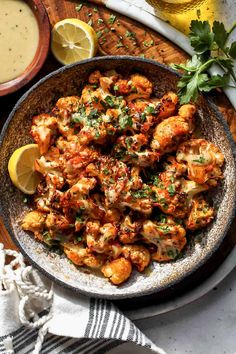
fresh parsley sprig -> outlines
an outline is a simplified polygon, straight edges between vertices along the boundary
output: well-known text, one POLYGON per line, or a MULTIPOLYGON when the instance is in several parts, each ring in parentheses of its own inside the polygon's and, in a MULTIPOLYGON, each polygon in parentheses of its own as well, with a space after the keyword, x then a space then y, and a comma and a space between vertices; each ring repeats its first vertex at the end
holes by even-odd
POLYGON ((176 64, 172 65, 173 68, 184 72, 178 83, 180 102, 182 104, 197 100, 199 92, 208 92, 215 88, 224 88, 228 86, 231 77, 236 85, 236 76, 233 67, 233 59, 236 59, 236 41, 229 46, 227 45, 230 34, 236 27, 236 22, 229 31, 226 31, 224 24, 217 21, 214 21, 212 29, 208 21, 203 21, 193 20, 191 23, 189 37, 191 45, 194 49, 195 53, 185 64, 176 64), (224 71, 224 75, 215 75, 209 76, 207 70, 214 64, 218 64, 224 71))

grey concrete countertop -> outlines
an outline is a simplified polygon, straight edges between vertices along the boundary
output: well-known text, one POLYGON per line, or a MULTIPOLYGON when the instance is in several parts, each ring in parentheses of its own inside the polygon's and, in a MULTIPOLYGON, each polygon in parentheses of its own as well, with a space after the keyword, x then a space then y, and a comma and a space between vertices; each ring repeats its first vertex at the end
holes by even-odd
MULTIPOLYGON (((187 353, 196 354, 236 354, 236 270, 234 269, 219 285, 206 295, 194 302, 186 306, 171 312, 148 319, 135 321, 135 324, 157 345, 165 350, 167 354, 183 354, 187 353)), ((129 344, 125 344, 116 348, 109 352, 109 354, 150 354, 150 351, 135 347, 129 344)))

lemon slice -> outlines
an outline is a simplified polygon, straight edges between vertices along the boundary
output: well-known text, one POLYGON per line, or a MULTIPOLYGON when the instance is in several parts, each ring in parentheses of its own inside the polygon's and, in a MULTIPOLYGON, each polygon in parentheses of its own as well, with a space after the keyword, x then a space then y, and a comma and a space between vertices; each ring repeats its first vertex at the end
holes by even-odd
POLYGON ((78 19, 74 18, 69 18, 63 20, 56 23, 52 31, 52 35, 51 48, 54 55, 59 62, 63 64, 70 64, 78 61, 84 59, 91 58, 96 54, 98 42, 96 33, 93 28, 86 23, 78 19))
POLYGON ((35 191, 38 184, 40 180, 40 175, 34 169, 34 163, 36 159, 40 157, 39 149, 37 144, 28 144, 14 151, 8 163, 8 169, 10 177, 14 185, 19 189, 26 194, 33 194, 35 191))

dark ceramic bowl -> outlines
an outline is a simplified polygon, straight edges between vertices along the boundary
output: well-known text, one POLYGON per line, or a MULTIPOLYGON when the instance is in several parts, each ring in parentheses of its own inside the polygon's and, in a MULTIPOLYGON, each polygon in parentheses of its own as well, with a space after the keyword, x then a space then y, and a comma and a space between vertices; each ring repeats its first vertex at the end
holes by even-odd
POLYGON ((12 185, 7 172, 7 164, 10 156, 15 149, 32 141, 29 134, 32 116, 40 113, 49 111, 59 97, 63 96, 79 94, 90 72, 96 69, 103 70, 115 69, 119 72, 125 74, 133 72, 140 72, 147 76, 154 84, 154 91, 158 97, 170 90, 176 91, 176 86, 178 75, 170 69, 153 61, 131 57, 103 57, 88 60, 62 68, 52 73, 40 81, 27 92, 18 102, 9 117, 4 127, 0 138, 1 146, 0 151, 1 211, 6 226, 15 243, 32 264, 48 277, 60 284, 88 295, 112 299, 118 299, 145 295, 165 289, 178 283, 202 266, 218 248, 224 239, 234 215, 236 191, 235 177, 236 173, 232 140, 229 131, 223 118, 210 101, 205 97, 201 97, 198 102, 197 125, 203 136, 217 145, 222 151, 225 157, 225 168, 224 172, 225 178, 220 186, 213 193, 213 203, 217 212, 214 222, 206 229, 200 232, 192 239, 184 253, 183 257, 175 262, 163 264, 153 263, 150 270, 142 275, 135 271, 128 282, 118 287, 112 285, 104 278, 97 274, 90 273, 85 269, 78 269, 63 256, 49 251, 47 247, 35 240, 32 236, 21 229, 20 223, 23 216, 28 211, 29 207, 23 203, 24 195, 12 185))

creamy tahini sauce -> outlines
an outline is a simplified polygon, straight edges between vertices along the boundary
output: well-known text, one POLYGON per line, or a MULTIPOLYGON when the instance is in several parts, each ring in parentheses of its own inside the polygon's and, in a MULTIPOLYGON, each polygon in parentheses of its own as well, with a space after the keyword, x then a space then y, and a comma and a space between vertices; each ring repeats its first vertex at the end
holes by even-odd
POLYGON ((0 0, 0 83, 6 82, 19 76, 27 67, 32 61, 37 50, 39 39, 39 32, 37 20, 29 6, 23 0, 0 0))

